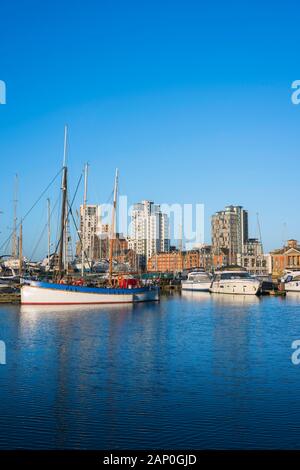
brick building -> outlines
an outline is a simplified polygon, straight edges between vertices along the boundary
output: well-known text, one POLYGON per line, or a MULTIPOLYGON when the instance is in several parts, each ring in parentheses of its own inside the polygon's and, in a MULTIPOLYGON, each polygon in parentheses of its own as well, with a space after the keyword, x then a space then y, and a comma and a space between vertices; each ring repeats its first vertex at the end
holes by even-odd
POLYGON ((186 251, 180 252, 182 251, 175 250, 170 252, 162 253, 158 253, 154 255, 148 260, 147 267, 148 272, 181 272, 185 270, 191 270, 196 269, 201 267, 205 269, 210 270, 212 265, 211 254, 211 246, 205 246, 204 248, 186 251))
POLYGON ((296 271, 300 270, 300 246, 296 239, 291 239, 287 241, 287 245, 280 249, 275 250, 270 253, 271 257, 272 269, 272 276, 281 276, 285 269, 292 270, 296 270, 296 271))

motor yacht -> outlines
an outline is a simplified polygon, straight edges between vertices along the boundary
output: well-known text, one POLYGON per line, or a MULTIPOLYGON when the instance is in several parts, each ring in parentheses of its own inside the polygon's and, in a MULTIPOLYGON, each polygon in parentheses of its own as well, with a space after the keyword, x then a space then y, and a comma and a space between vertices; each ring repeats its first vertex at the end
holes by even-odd
POLYGON ((205 291, 209 292, 209 290, 211 286, 211 275, 203 271, 195 271, 189 273, 188 276, 187 280, 183 280, 181 283, 182 290, 201 291, 205 291))
POLYGON ((261 286, 261 282, 257 279, 252 277, 247 271, 238 269, 226 269, 215 272, 210 290, 210 292, 214 293, 248 295, 256 295, 260 294, 261 286))

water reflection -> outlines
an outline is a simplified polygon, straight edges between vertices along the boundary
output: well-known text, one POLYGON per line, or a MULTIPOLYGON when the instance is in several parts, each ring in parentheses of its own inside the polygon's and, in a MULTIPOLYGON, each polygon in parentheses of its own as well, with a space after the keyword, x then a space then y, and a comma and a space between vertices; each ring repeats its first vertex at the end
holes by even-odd
POLYGON ((212 294, 212 298, 214 303, 226 306, 232 305, 231 306, 239 305, 242 306, 249 306, 257 304, 261 301, 261 298, 255 295, 245 295, 223 294, 212 294))
POLYGON ((186 300, 189 300, 199 302, 206 301, 210 300, 211 294, 208 292, 194 291, 182 290, 181 295, 182 298, 186 300))
POLYGON ((24 316, 37 315, 51 315, 70 314, 74 314, 79 313, 86 316, 89 312, 106 313, 114 312, 118 313, 121 311, 131 311, 134 306, 133 304, 104 304, 102 305, 40 305, 21 305, 20 310, 20 314, 24 316))
MULTIPOLYGON (((166 351, 168 330, 167 324, 163 322, 159 327, 157 315, 161 313, 160 307, 155 303, 144 305, 137 304, 111 305, 81 307, 77 306, 25 306, 20 309, 19 336, 22 347, 20 362, 24 371, 18 370, 18 379, 24 383, 28 382, 28 372, 31 368, 29 363, 25 360, 28 351, 33 348, 40 364, 44 363, 44 371, 47 376, 47 395, 41 383, 39 389, 52 403, 52 415, 53 425, 58 429, 52 446, 61 448, 75 445, 76 440, 94 442, 94 447, 99 447, 99 435, 92 436, 93 429, 100 427, 103 443, 103 427, 108 448, 113 447, 116 436, 120 431, 126 436, 128 425, 127 420, 130 415, 135 413, 135 405, 140 393, 148 395, 149 399, 155 391, 157 383, 153 381, 153 371, 161 368, 160 360, 168 362, 166 351), (120 421, 120 417, 124 412, 124 403, 129 412, 125 411, 126 422, 120 421), (126 401, 122 398, 124 393, 128 395, 126 401), (78 428, 78 432, 69 432, 78 428)), ((167 364, 162 368, 167 372, 167 364)), ((39 365, 38 377, 41 374, 39 365)))
POLYGON ((300 292, 287 292, 286 298, 289 302, 294 303, 298 305, 300 305, 300 292))
POLYGON ((162 296, 161 303, 129 305, 75 306, 0 307, 0 337, 7 342, 8 365, 0 370, 0 410, 2 421, 0 448, 93 448, 97 449, 138 448, 222 448, 293 447, 300 435, 293 424, 300 420, 299 389, 299 371, 290 362, 290 344, 300 330, 300 295, 288 294, 286 298, 227 295, 185 291, 181 295, 162 296))
POLYGON ((224 306, 229 305, 245 305, 243 306, 259 304, 261 298, 255 295, 246 295, 224 294, 212 294, 208 292, 194 291, 190 291, 182 290, 181 297, 185 300, 200 302, 210 301, 217 304, 223 304, 224 306))

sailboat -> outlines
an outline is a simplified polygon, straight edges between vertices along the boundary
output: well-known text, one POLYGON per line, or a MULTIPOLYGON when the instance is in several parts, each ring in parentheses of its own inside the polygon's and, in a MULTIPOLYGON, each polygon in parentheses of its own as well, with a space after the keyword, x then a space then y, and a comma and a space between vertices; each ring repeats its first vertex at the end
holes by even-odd
POLYGON ((66 149, 67 129, 65 129, 64 156, 62 183, 61 189, 62 193, 61 222, 59 247, 58 256, 58 270, 55 281, 51 282, 47 282, 31 280, 25 281, 21 289, 21 304, 26 305, 74 305, 95 304, 118 303, 131 303, 151 301, 158 301, 160 292, 158 286, 139 286, 137 280, 133 279, 123 279, 119 281, 118 286, 113 285, 113 239, 115 223, 117 200, 118 176, 118 170, 116 170, 114 189, 114 195, 112 221, 112 229, 110 241, 109 280, 109 287, 90 287, 85 285, 83 279, 78 280, 71 283, 64 280, 64 268, 63 264, 65 247, 64 244, 67 215, 67 177, 68 171, 66 163, 66 149))

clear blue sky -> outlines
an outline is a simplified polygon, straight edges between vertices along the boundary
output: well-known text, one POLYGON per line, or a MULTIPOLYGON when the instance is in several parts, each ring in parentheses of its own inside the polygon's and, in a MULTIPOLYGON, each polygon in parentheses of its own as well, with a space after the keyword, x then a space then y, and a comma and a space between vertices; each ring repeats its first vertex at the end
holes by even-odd
MULTIPOLYGON (((62 157, 63 125, 68 122, 70 130, 70 146, 69 159, 73 188, 85 160, 91 164, 91 181, 90 202, 105 202, 111 192, 114 168, 119 166, 121 177, 121 193, 127 194, 131 203, 147 198, 166 203, 205 203, 206 241, 210 242, 210 215, 230 203, 243 205, 249 210, 251 235, 257 236, 256 211, 260 214, 263 238, 266 250, 281 246, 283 238, 294 237, 300 239, 299 196, 300 108, 291 104, 291 82, 299 78, 300 8, 298 2, 224 1, 159 0, 127 1, 116 0, 54 1, 12 1, 1 4, 0 53, 0 79, 7 83, 7 104, 0 107, 0 127, 1 189, 0 242, 7 236, 12 217, 12 187, 14 172, 20 175, 20 212, 25 212, 60 166, 62 157)), ((28 256, 45 218, 45 200, 25 225, 25 246, 28 256)))

